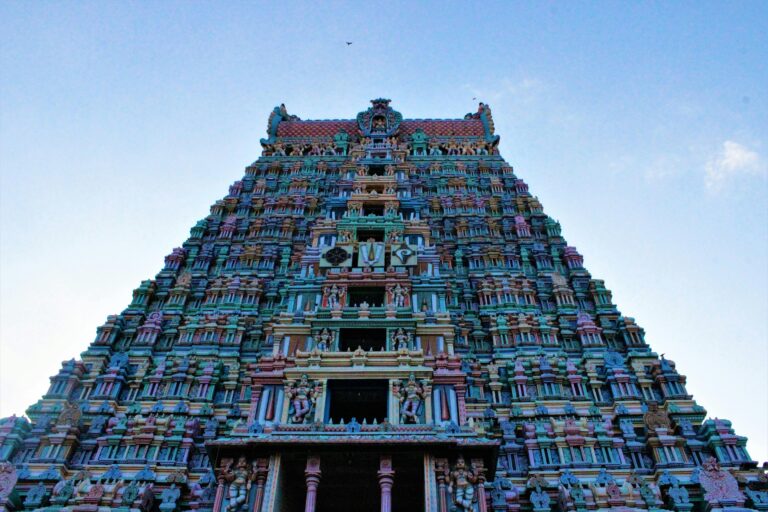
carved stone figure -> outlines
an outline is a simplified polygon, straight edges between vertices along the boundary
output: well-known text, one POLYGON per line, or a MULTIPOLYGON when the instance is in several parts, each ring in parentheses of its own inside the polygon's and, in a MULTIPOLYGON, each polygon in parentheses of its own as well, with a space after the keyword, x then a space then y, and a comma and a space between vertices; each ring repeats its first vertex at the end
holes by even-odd
POLYGON ((55 505, 66 505, 66 504, 75 492, 74 479, 60 479, 54 487, 52 493, 52 503, 55 505))
POLYGON ((408 289, 404 287, 398 282, 393 289, 393 293, 394 303, 396 307, 401 308, 406 306, 407 297, 408 289))
POLYGON ((308 421, 308 413, 313 409, 316 397, 316 388, 309 381, 307 375, 302 375, 300 381, 292 383, 289 391, 289 395, 292 402, 293 413, 290 420, 294 423, 304 423, 308 421))
POLYGON ((702 464, 698 476, 699 483, 705 492, 704 499, 710 503, 714 508, 719 508, 718 504, 743 504, 745 497, 741 492, 737 481, 733 475, 726 471, 722 470, 718 462, 714 457, 711 457, 702 464))
POLYGON ((24 501, 24 506, 28 509, 33 509, 41 506, 45 500, 46 496, 46 487, 43 482, 39 482, 37 485, 32 487, 27 493, 26 497, 24 501))
POLYGON ((18 478, 15 466, 8 462, 2 462, 0 465, 0 502, 4 499, 8 497, 13 490, 18 478))
POLYGON ((338 286, 334 284, 330 288, 326 288, 327 296, 327 302, 329 307, 333 309, 340 306, 340 291, 338 286))
POLYGON ((652 402, 648 404, 648 409, 643 418, 646 426, 650 431, 654 431, 660 428, 665 429, 669 429, 671 425, 671 422, 667 413, 663 410, 659 409, 658 404, 652 402))
POLYGON ((451 496, 456 507, 456 511, 470 512, 473 508, 473 502, 475 499, 475 490, 474 486, 477 482, 477 478, 471 470, 467 468, 463 457, 459 456, 453 469, 449 474, 449 479, 448 491, 451 496))
POLYGON ((417 382, 413 373, 411 373, 407 382, 402 383, 400 390, 401 414, 401 422, 406 423, 420 423, 420 410, 425 397, 424 387, 417 382))
POLYGON ((131 481, 129 485, 124 488, 122 495, 121 504, 130 506, 138 498, 140 490, 136 481, 131 481))
POLYGON ((408 350, 410 337, 404 330, 403 328, 398 328, 395 332, 392 337, 392 344, 396 350, 408 350))
POLYGON ((72 402, 68 402, 64 407, 62 411, 57 420, 57 423, 63 425, 68 425, 77 426, 79 422, 81 415, 81 411, 77 404, 72 402))
POLYGON ((247 493, 251 486, 251 475, 250 468, 245 456, 240 456, 237 461, 234 468, 226 471, 225 478, 229 483, 227 512, 236 512, 241 510, 247 499, 247 493))
POLYGON ((321 351, 327 351, 331 346, 333 342, 333 335, 331 335, 328 329, 324 328, 316 337, 316 348, 321 351))

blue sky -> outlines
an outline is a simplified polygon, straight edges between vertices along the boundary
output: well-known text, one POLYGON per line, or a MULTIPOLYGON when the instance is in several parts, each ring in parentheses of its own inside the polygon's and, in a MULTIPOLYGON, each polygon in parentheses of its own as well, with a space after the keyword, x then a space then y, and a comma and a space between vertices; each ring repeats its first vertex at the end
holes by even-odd
POLYGON ((289 4, 169 2, 2 2, 0 10, 0 416, 21 412, 43 394, 62 361, 78 355, 93 340, 96 326, 128 304, 132 289, 161 269, 163 256, 184 241, 190 228, 259 155, 269 112, 280 101, 301 118, 349 118, 366 108, 371 97, 387 96, 405 117, 461 117, 482 100, 491 104, 503 154, 543 203, 547 213, 562 222, 564 237, 584 254, 587 268, 610 288, 623 314, 637 318, 654 350, 677 362, 695 398, 714 416, 732 419, 738 434, 749 436, 753 459, 768 460, 768 56, 768 2, 501 2, 448 2, 289 4))

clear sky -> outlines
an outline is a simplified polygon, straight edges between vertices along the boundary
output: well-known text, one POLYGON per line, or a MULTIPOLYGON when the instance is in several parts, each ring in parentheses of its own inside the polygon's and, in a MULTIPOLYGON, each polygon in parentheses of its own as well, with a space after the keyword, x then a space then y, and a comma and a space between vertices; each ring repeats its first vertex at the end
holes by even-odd
POLYGON ((161 270, 163 257, 186 239, 190 228, 259 155, 268 115, 279 102, 301 118, 351 118, 377 96, 389 97, 404 117, 462 117, 482 100, 491 104, 503 155, 544 204, 545 212, 562 222, 564 237, 581 251, 593 277, 604 279, 621 311, 644 327, 651 347, 678 363, 678 371, 688 376, 688 389, 712 416, 731 418, 738 434, 749 436, 753 459, 768 460, 768 86, 768 2, 425 2, 265 4, 238 2, 4 2, 0 3, 0 170, 0 416, 22 413, 43 394, 61 362, 83 352, 108 314, 118 313, 129 303, 132 289, 161 270))

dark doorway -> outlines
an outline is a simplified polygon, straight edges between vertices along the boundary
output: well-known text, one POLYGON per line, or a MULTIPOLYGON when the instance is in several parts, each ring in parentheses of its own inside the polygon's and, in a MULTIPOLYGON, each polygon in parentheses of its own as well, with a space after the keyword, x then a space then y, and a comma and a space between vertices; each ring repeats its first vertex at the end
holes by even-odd
POLYGON ((339 423, 342 419, 348 424, 354 417, 361 425, 364 420, 369 424, 376 422, 381 423, 387 416, 388 381, 384 380, 328 380, 328 418, 331 423, 339 423))
POLYGON ((386 329, 341 328, 339 334, 339 351, 355 350, 359 347, 366 351, 376 350, 380 351, 385 349, 386 345, 386 329))
POLYGON ((372 164, 374 165, 369 165, 368 170, 368 175, 371 176, 384 176, 386 170, 384 165, 376 164, 372 164))
POLYGON ((393 465, 395 472, 392 493, 392 510, 399 512, 420 512, 424 511, 424 456, 420 453, 405 453, 401 454, 396 454, 393 458, 393 465))
POLYGON ((322 476, 318 489, 316 512, 378 512, 380 508, 380 489, 377 477, 379 458, 377 454, 371 453, 342 452, 342 453, 325 454, 321 455, 321 466, 322 476))
POLYGON ((280 512, 304 512, 306 499, 306 479, 304 472, 306 467, 307 455, 304 453, 284 453, 282 459, 280 473, 276 495, 275 506, 275 511, 280 512))
MULTIPOLYGON (((320 457, 321 476, 318 488, 316 512, 380 512, 380 491, 377 474, 380 464, 380 452, 376 450, 352 450, 348 448, 332 452, 324 451, 315 454, 320 457)), ((392 510, 398 512, 424 512, 424 461, 423 454, 418 452, 393 453, 394 484, 392 490, 392 510)), ((303 450, 283 454, 274 508, 278 512, 303 512, 305 508, 306 492, 306 479, 304 473, 307 455, 303 450)))
POLYGON ((381 287, 349 287, 349 304, 354 307, 356 307, 365 302, 371 307, 383 307, 385 303, 385 289, 382 285, 381 287))
POLYGON ((363 215, 366 216, 370 215, 383 216, 384 214, 384 206, 380 204, 363 204, 363 215))
POLYGON ((357 240, 360 242, 366 242, 371 238, 378 242, 384 242, 384 229, 358 229, 357 234, 357 240))

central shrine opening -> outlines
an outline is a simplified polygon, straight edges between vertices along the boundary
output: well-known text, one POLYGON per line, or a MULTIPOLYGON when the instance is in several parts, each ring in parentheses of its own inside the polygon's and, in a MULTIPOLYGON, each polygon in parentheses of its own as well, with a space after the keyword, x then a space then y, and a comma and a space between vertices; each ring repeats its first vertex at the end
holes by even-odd
POLYGON ((357 234, 357 240, 362 242, 366 242, 372 239, 377 242, 384 242, 384 229, 358 229, 357 234))
POLYGON ((328 420, 332 423, 340 423, 342 419, 348 424, 353 418, 360 423, 382 423, 387 417, 387 409, 388 403, 387 399, 388 381, 384 380, 329 380, 328 385, 328 420))
POLYGON ((382 286, 375 286, 373 287, 351 287, 349 290, 349 303, 354 306, 358 306, 364 303, 367 303, 369 307, 383 307, 385 304, 385 288, 382 286))
MULTIPOLYGON (((386 329, 374 328, 370 329, 360 328, 341 328, 339 331, 339 351, 357 350, 358 347, 366 351, 380 351, 386 349, 386 329)), ((369 303, 372 307, 374 304, 369 303)))

